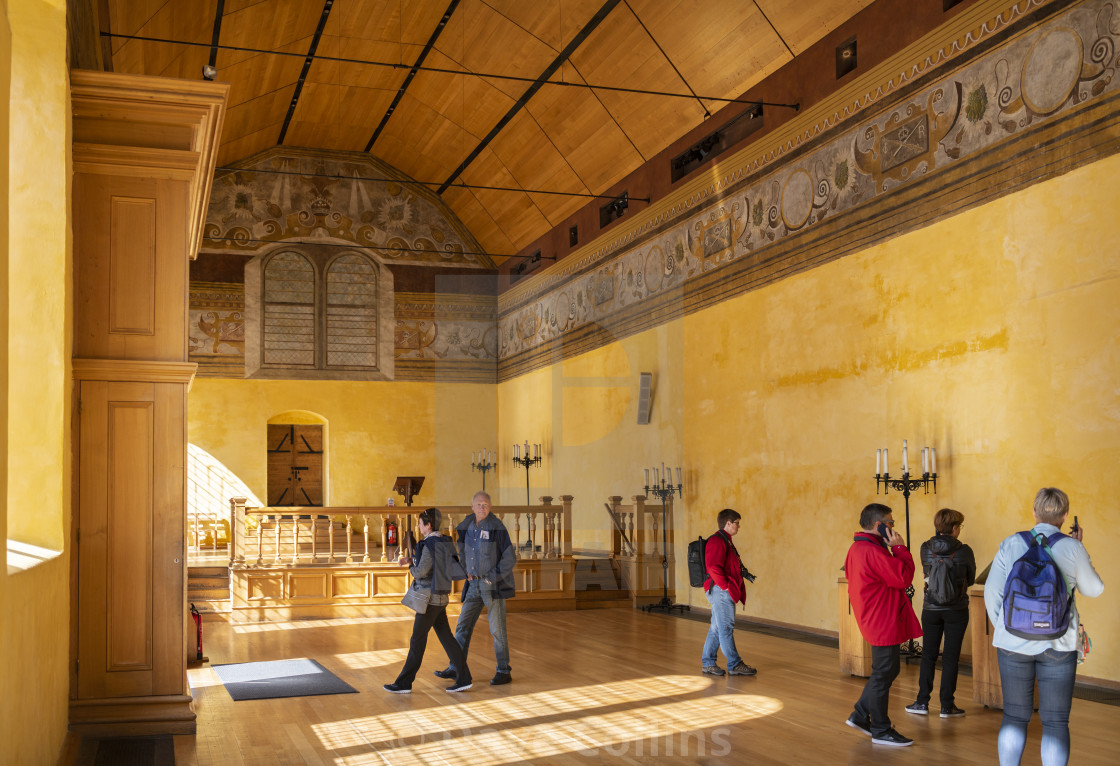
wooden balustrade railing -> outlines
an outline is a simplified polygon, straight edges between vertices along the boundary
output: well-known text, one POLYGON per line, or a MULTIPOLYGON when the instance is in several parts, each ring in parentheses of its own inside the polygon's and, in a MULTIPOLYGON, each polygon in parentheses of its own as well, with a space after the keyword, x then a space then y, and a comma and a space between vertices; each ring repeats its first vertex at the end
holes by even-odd
MULTIPOLYGON (((416 530, 417 518, 423 507, 374 506, 366 507, 248 507, 245 498, 233 498, 233 543, 230 566, 237 568, 293 565, 372 564, 395 563, 395 551, 407 530, 416 530), (396 525, 397 543, 390 543, 388 532, 390 522, 396 525)), ((505 523, 521 560, 570 558, 572 546, 571 496, 560 496, 560 504, 554 504, 550 496, 543 496, 538 506, 493 506, 490 512, 505 523)), ((443 533, 448 534, 472 512, 470 506, 441 506, 443 533)))
MULTIPOLYGON (((632 503, 623 505, 621 496, 610 496, 607 510, 613 519, 611 557, 619 561, 625 585, 630 590, 635 607, 654 602, 661 595, 666 570, 662 566, 662 550, 667 548, 670 563, 669 572, 673 572, 674 528, 673 507, 671 503, 666 507, 666 522, 662 521, 663 508, 661 504, 648 504, 644 495, 632 496, 632 503), (665 530, 661 529, 663 523, 669 527, 665 530), (663 531, 668 542, 663 541, 663 531)), ((671 581, 668 588, 674 589, 671 581)))

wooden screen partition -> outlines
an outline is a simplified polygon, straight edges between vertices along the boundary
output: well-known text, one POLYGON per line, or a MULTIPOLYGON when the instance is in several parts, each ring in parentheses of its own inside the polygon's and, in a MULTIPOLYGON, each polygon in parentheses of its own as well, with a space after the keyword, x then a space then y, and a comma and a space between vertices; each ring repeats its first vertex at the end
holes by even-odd
POLYGON ((187 361, 187 279, 189 260, 197 254, 228 85, 75 70, 71 74, 73 121, 74 334, 73 339, 75 487, 71 597, 71 729, 84 734, 111 735, 195 732, 195 719, 186 678, 188 627, 186 599, 186 396, 196 365, 187 361))
MULTIPOLYGON (((415 530, 420 508, 387 506, 373 507, 246 507, 244 498, 234 498, 234 548, 230 567, 231 621, 238 622, 361 616, 409 613, 399 602, 409 584, 408 570, 396 565, 397 547, 387 533, 389 523, 395 525, 399 541, 407 530, 415 530)), ((514 573, 517 595, 507 605, 512 612, 575 609, 574 564, 571 547, 571 496, 561 496, 559 505, 546 495, 537 506, 494 506, 490 512, 504 522, 519 556, 514 573)), ((469 506, 440 506, 443 515, 442 532, 448 534, 472 512, 469 506)), ((451 614, 458 612, 458 597, 452 597, 451 614)))
POLYGON ((839 660, 840 670, 854 676, 867 677, 871 675, 872 660, 871 655, 871 647, 863 636, 851 607, 848 590, 848 580, 842 576, 838 580, 839 634, 839 660))
POLYGON ((619 562, 623 580, 630 592, 633 605, 636 609, 658 601, 663 597, 665 569, 662 564, 662 549, 668 550, 669 593, 675 593, 675 584, 672 580, 674 569, 674 517, 671 497, 663 519, 663 508, 661 504, 648 504, 644 495, 632 496, 632 504, 623 505, 621 496, 610 496, 608 506, 611 514, 617 522, 617 526, 612 526, 612 545, 611 558, 619 562), (667 530, 662 530, 663 523, 668 525, 667 530))

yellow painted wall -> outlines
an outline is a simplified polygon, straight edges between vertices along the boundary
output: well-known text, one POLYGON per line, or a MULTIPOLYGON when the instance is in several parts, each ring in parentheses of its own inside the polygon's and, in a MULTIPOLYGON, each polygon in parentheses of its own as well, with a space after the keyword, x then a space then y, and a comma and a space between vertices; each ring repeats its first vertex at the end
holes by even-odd
POLYGON ((471 472, 471 450, 494 447, 496 416, 495 386, 472 384, 197 379, 188 396, 188 440, 207 451, 237 475, 262 499, 267 496, 266 451, 267 422, 278 414, 293 411, 313 413, 326 421, 329 504, 337 506, 384 505, 390 496, 401 506, 404 500, 391 491, 397 475, 427 477, 413 505, 468 505, 472 493, 481 486, 481 474, 471 472))
MULTIPOLYGON (((70 129, 64 0, 0 1, 0 58, 11 61, 11 86, 3 148, 6 225, 0 233, 7 255, 1 289, 7 301, 4 364, 8 383, 4 426, 9 447, 0 451, 6 472, 5 513, 0 518, 10 537, 52 549, 64 549, 69 534, 70 492, 69 448, 71 260, 69 226, 70 129)), ((65 554, 23 572, 0 574, 0 671, 4 690, 0 698, 0 764, 55 764, 66 735, 68 689, 69 557, 65 554)))
MULTIPOLYGON (((575 546, 606 547, 606 496, 636 494, 643 465, 681 462, 685 469, 685 510, 676 547, 675 582, 687 583, 683 545, 698 534, 712 534, 717 511, 729 505, 743 513, 745 524, 737 541, 758 581, 750 588, 745 615, 825 631, 837 631, 836 580, 862 506, 875 500, 875 449, 887 446, 897 475, 903 438, 909 440, 912 466, 922 445, 938 448, 938 494, 911 496, 911 534, 915 547, 932 534, 932 516, 939 507, 955 507, 967 516, 963 537, 986 567, 1004 536, 1032 525, 1031 502, 1039 487, 1053 485, 1066 490, 1086 532, 1086 544, 1107 587, 1104 597, 1078 600, 1085 622, 1095 636, 1120 634, 1115 590, 1120 584, 1120 517, 1111 476, 1120 458, 1120 256, 1114 242, 1115 200, 1120 193, 1120 157, 1114 157, 646 333, 499 386, 499 428, 504 444, 524 436, 547 442, 549 492, 574 494, 575 546), (634 425, 638 372, 654 371, 654 410, 650 426, 634 425)), ((1100 640, 1082 675, 1120 681, 1120 646, 1100 640)), ((676 600, 707 607, 700 591, 680 586, 676 600)), ((904 533, 904 498, 893 491, 887 498, 904 533)))

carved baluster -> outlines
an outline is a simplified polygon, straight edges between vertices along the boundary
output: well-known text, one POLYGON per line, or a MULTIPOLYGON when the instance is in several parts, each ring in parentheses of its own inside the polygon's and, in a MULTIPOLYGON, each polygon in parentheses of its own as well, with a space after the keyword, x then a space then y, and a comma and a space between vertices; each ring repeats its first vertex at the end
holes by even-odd
POLYGON ((528 524, 528 541, 530 544, 530 558, 537 558, 536 544, 537 518, 536 512, 529 513, 528 524))
POLYGON ((552 550, 552 558, 557 559, 561 557, 561 547, 560 543, 561 535, 561 522, 562 516, 560 511, 553 512, 553 527, 552 550))
POLYGON ((632 547, 631 555, 635 555, 638 553, 637 540, 635 536, 635 514, 632 512, 626 512, 626 523, 628 530, 629 539, 636 544, 632 547))
MULTIPOLYGON (((369 548, 369 514, 363 514, 363 519, 364 525, 363 529, 364 545, 364 554, 362 559, 362 563, 370 563, 369 548)), ((385 561, 384 550, 383 547, 382 561, 385 561)))
POLYGON ((299 546, 300 529, 299 516, 293 514, 291 517, 293 545, 292 558, 292 563, 294 564, 298 563, 300 559, 299 546))
POLYGON ((318 514, 312 514, 310 522, 311 550, 311 563, 313 564, 317 562, 317 536, 316 531, 318 518, 318 514))
POLYGON ((280 515, 276 514, 274 517, 275 521, 275 547, 274 564, 281 564, 281 542, 282 524, 280 515))
MULTIPOLYGON (((381 551, 381 563, 387 562, 387 526, 386 521, 388 516, 379 514, 377 516, 381 535, 380 539, 381 551)), ((368 515, 366 518, 367 532, 368 530, 368 515)), ((368 533, 367 535, 367 551, 368 549, 368 533)))
POLYGON ((328 561, 333 564, 335 559, 334 546, 334 524, 335 524, 333 516, 328 516, 328 549, 329 547, 328 561))
POLYGON ((353 563, 352 550, 352 537, 353 533, 352 516, 348 514, 346 517, 346 557, 345 559, 346 563, 353 563))
POLYGON ((514 514, 515 518, 515 551, 519 554, 521 549, 520 538, 521 529, 520 520, 520 514, 514 514))
POLYGON ((257 516, 257 523, 256 538, 257 542, 258 554, 256 561, 258 567, 263 565, 263 517, 257 516))

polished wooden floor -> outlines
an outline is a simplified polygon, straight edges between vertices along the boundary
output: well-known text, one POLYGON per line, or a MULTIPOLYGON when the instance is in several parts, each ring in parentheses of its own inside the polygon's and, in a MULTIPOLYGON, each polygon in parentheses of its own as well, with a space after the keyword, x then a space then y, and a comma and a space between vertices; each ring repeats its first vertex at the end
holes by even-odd
MULTIPOLYGON (((699 655, 707 627, 704 622, 622 609, 516 614, 508 616, 514 683, 497 688, 487 685, 495 665, 485 618, 479 622, 470 654, 476 686, 465 694, 452 695, 430 671, 443 667, 447 658, 433 635, 412 695, 390 695, 380 687, 393 680, 402 663, 411 626, 410 618, 379 618, 239 626, 206 622, 204 646, 211 664, 302 657, 314 658, 360 691, 355 694, 234 702, 208 666, 189 671, 198 718, 198 735, 174 738, 177 766, 282 766, 290 764, 470 764, 474 766, 521 763, 584 764, 596 763, 913 764, 959 766, 994 763, 1000 713, 971 703, 971 678, 961 676, 957 702, 969 712, 963 719, 918 718, 901 710, 915 696, 918 666, 905 666, 893 689, 890 712, 897 728, 917 741, 912 748, 873 747, 868 737, 844 725, 864 681, 838 672, 837 649, 740 630, 736 642, 746 661, 760 669, 756 677, 715 678, 699 674, 699 655)), ((1116 764, 1120 745, 1120 707, 1075 699, 1071 720, 1073 765, 1116 764)), ((1035 717, 1023 764, 1038 764, 1039 724, 1035 717)))

